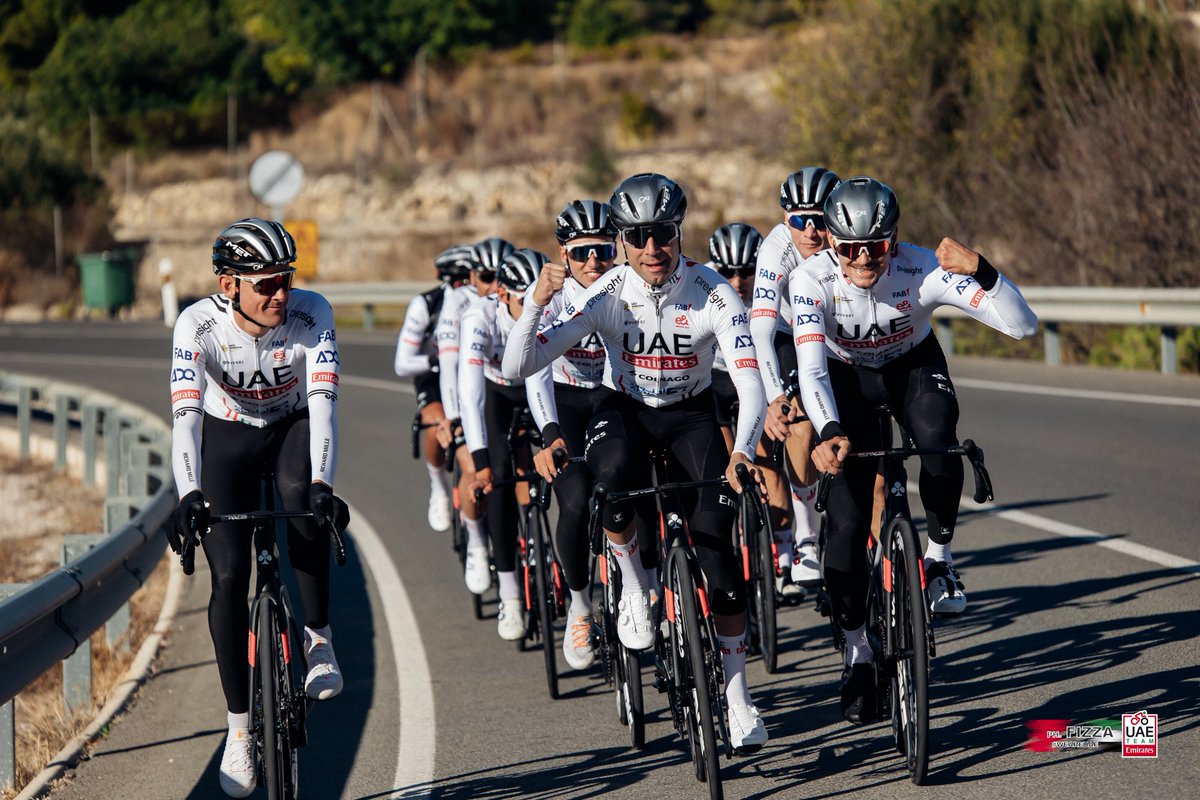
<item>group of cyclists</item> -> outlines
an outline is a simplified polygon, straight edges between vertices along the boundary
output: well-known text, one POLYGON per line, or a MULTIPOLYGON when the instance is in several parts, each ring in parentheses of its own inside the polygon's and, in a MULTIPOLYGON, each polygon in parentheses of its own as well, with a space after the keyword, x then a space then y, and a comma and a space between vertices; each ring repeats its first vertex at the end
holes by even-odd
MULTIPOLYGON (((688 200, 682 186, 664 175, 644 172, 622 181, 607 201, 580 198, 567 204, 554 221, 558 250, 553 256, 494 237, 445 249, 435 260, 439 284, 410 303, 396 349, 395 373, 415 380, 430 486, 428 525, 446 531, 457 512, 466 531, 465 585, 476 595, 499 587, 498 636, 520 641, 527 629, 517 565, 519 500, 513 472, 535 471, 552 484, 558 508, 554 545, 569 595, 563 657, 574 670, 594 663, 588 501, 597 482, 615 493, 651 484, 649 452, 664 453, 681 481, 725 478, 725 484, 686 494, 684 509, 719 638, 731 745, 743 753, 762 747, 769 736, 746 679, 746 591, 733 533, 739 465, 746 465, 768 501, 777 552, 776 594, 787 601, 823 584, 845 641, 841 710, 851 722, 864 722, 874 688, 864 609, 868 577, 863 557, 881 487, 872 462, 846 456, 880 445, 876 409, 883 403, 920 447, 956 444, 957 398, 930 319, 933 308, 947 304, 1017 339, 1035 332, 1037 320, 1015 286, 980 254, 947 237, 935 252, 899 241, 899 199, 885 183, 813 166, 789 174, 780 187, 781 221, 765 236, 746 222, 724 224, 710 235, 708 262, 690 259, 680 250, 688 200), (527 409, 544 445, 523 464, 511 456, 506 438, 515 413, 527 409), (820 472, 832 474, 825 538, 813 506, 820 472), (445 459, 456 459, 460 481, 452 488, 445 459)), ((312 509, 316 522, 293 524, 289 544, 305 609, 310 698, 330 698, 342 688, 328 625, 328 546, 317 523, 332 514, 338 355, 329 305, 317 294, 292 288, 294 243, 279 223, 248 219, 222 231, 213 249, 220 292, 186 310, 176 326, 172 372, 175 475, 181 498, 173 547, 198 531, 213 574, 209 619, 231 725, 219 778, 227 794, 244 797, 255 787, 245 719, 246 594, 251 556, 246 530, 228 523, 204 532, 203 515, 256 507, 247 495, 258 464, 271 464, 284 504, 312 509)), ((615 628, 630 651, 652 648, 662 601, 653 541, 635 500, 605 503, 601 523, 622 583, 615 628)), ((936 614, 961 614, 967 600, 951 549, 964 473, 957 457, 922 456, 919 485, 930 529, 925 559, 928 604, 936 614)))

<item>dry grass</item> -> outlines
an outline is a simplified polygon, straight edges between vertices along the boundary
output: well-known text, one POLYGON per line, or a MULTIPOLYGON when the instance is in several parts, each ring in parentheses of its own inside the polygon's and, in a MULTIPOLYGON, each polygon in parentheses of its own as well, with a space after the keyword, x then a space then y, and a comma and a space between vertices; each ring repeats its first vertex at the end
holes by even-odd
MULTIPOLYGON (((169 560, 164 558, 146 583, 131 599, 131 624, 129 633, 112 649, 107 645, 103 628, 92 636, 93 704, 71 715, 64 708, 61 664, 41 676, 15 698, 16 757, 15 778, 18 788, 29 782, 72 737, 81 732, 105 703, 128 667, 137 648, 154 627, 163 599, 169 573, 169 560)), ((38 507, 51 497, 56 502, 52 513, 37 514, 39 528, 24 528, 21 536, 4 535, 0 540, 0 583, 31 582, 58 566, 58 555, 63 533, 98 530, 97 507, 102 507, 103 492, 83 489, 77 483, 44 464, 18 460, 0 452, 0 494, 12 493, 15 486, 22 491, 20 503, 5 503, 8 508, 38 507)), ((16 795, 15 791, 2 794, 6 800, 16 795)))

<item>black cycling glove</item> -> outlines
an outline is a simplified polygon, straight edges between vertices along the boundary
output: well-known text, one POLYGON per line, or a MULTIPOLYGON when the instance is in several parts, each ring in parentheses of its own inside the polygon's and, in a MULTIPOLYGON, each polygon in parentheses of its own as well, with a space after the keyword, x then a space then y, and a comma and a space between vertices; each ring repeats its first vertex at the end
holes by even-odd
POLYGON ((310 485, 309 500, 314 522, 319 529, 323 530, 335 522, 336 510, 332 488, 322 482, 315 482, 310 485))
POLYGON ((207 505, 202 494, 199 490, 193 490, 181 499, 167 532, 169 545, 176 554, 182 554, 184 543, 188 541, 195 543, 198 539, 198 534, 208 527, 208 514, 207 505))

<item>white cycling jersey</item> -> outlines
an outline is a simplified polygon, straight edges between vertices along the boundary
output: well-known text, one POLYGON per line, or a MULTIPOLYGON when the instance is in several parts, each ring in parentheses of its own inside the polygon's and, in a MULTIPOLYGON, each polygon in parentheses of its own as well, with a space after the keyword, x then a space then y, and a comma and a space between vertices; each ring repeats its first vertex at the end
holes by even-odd
POLYGON ((892 254, 890 266, 872 289, 859 289, 844 277, 837 255, 828 249, 809 257, 791 275, 790 292, 803 406, 819 432, 831 422, 840 422, 828 375, 827 359, 833 357, 849 364, 878 369, 911 350, 931 334, 931 314, 938 306, 951 305, 1004 334, 1019 339, 1037 332, 1037 318, 1015 285, 987 264, 976 275, 991 287, 985 289, 975 277, 953 274, 940 267, 934 251, 908 244, 900 244, 892 254))
POLYGON ((458 384, 458 370, 460 351, 460 324, 462 316, 469 305, 479 300, 479 296, 474 286, 466 284, 448 290, 446 295, 434 334, 439 361, 439 386, 443 406, 447 419, 457 419, 461 417, 458 384))
MULTIPOLYGON (((526 379, 525 383, 529 407, 538 430, 544 430, 547 424, 559 422, 554 392, 554 383, 586 389, 594 389, 602 385, 605 368, 605 348, 598 334, 591 333, 573 347, 567 349, 564 355, 526 379)), ((570 304, 586 289, 568 274, 562 291, 558 292, 544 308, 538 326, 539 331, 551 325, 565 306, 570 304)), ((525 304, 531 303, 535 285, 531 285, 525 295, 525 304)))
POLYGON ((505 348, 515 324, 506 306, 501 304, 497 295, 488 295, 471 304, 461 318, 461 351, 458 366, 461 418, 468 451, 472 453, 487 447, 487 430, 483 415, 485 396, 485 380, 504 386, 521 385, 522 380, 506 378, 500 368, 505 348))
POLYGON ((740 399, 735 449, 752 458, 763 425, 764 399, 746 312, 734 289, 716 271, 682 256, 676 269, 662 287, 651 287, 627 264, 616 266, 570 302, 550 326, 537 330, 544 309, 529 299, 512 333, 503 361, 506 375, 528 375, 542 369, 593 331, 599 334, 606 348, 604 385, 635 398, 650 407, 664 407, 692 396, 710 387, 715 339, 724 355, 740 399))
MULTIPOLYGON (((433 358, 438 354, 437 344, 431 326, 432 315, 427 298, 429 292, 415 296, 408 306, 398 340, 394 361, 394 371, 398 377, 413 377, 425 374, 432 369, 433 358)), ((442 306, 445 302, 452 287, 445 285, 437 288, 443 293, 442 306)))
POLYGON ((308 407, 312 479, 333 485, 337 454, 337 426, 335 408, 338 392, 340 364, 332 310, 325 298, 314 292, 294 288, 290 294, 285 323, 255 339, 236 324, 230 299, 216 293, 184 309, 174 326, 171 374, 171 402, 174 419, 172 444, 173 470, 180 497, 200 487, 202 414, 262 428, 308 407))
POLYGON ((775 333, 780 332, 790 335, 792 312, 788 291, 788 276, 803 260, 793 241, 787 225, 781 222, 775 226, 764 239, 759 250, 754 292, 750 312, 750 329, 761 366, 762 377, 768 403, 784 394, 784 380, 775 350, 775 333))

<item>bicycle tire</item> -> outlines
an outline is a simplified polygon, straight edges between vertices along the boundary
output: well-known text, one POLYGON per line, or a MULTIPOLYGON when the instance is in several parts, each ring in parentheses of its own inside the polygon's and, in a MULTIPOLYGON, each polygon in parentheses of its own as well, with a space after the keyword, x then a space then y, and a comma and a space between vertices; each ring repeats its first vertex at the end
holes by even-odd
POLYGON ((528 512, 530 518, 527 523, 534 545, 536 604, 539 620, 548 689, 551 699, 559 699, 554 628, 553 624, 556 614, 553 580, 553 564, 548 521, 544 511, 535 503, 530 505, 528 512))
POLYGON ((891 588, 894 602, 886 604, 886 620, 890 651, 896 659, 891 681, 893 728, 897 738, 897 745, 906 759, 910 778, 915 785, 922 785, 927 777, 929 756, 929 625, 921 576, 921 556, 915 531, 910 521, 898 516, 889 524, 887 537, 891 576, 891 588))
POLYGON ((270 800, 295 800, 298 771, 297 751, 291 746, 288 720, 288 704, 286 671, 288 667, 284 660, 277 617, 272 602, 260 602, 258 608, 256 659, 262 710, 261 751, 264 784, 270 800))
MULTIPOLYGON (((686 679, 691 688, 691 697, 686 699, 689 730, 694 732, 691 748, 697 779, 708 784, 710 800, 723 800, 723 789, 719 768, 719 755, 717 751, 717 731, 713 711, 711 688, 709 684, 705 645, 702 637, 697 598, 697 589, 691 569, 691 562, 680 552, 676 557, 677 566, 675 570, 678 592, 680 619, 677 628, 682 634, 687 667, 686 679)), ((710 649, 717 643, 709 643, 710 649)))
POLYGON ((645 720, 644 697, 641 672, 641 659, 638 651, 629 650, 621 646, 624 659, 624 683, 623 687, 626 705, 627 726, 629 730, 631 746, 635 749, 645 749, 645 720))
MULTIPOLYGON (((751 576, 753 584, 754 607, 758 632, 758 643, 765 671, 771 675, 777 671, 778 651, 777 609, 775 590, 775 560, 772 544, 773 535, 769 523, 754 531, 749 537, 751 561, 751 576)), ((753 530, 753 514, 746 499, 742 508, 743 523, 748 531, 753 530)))

